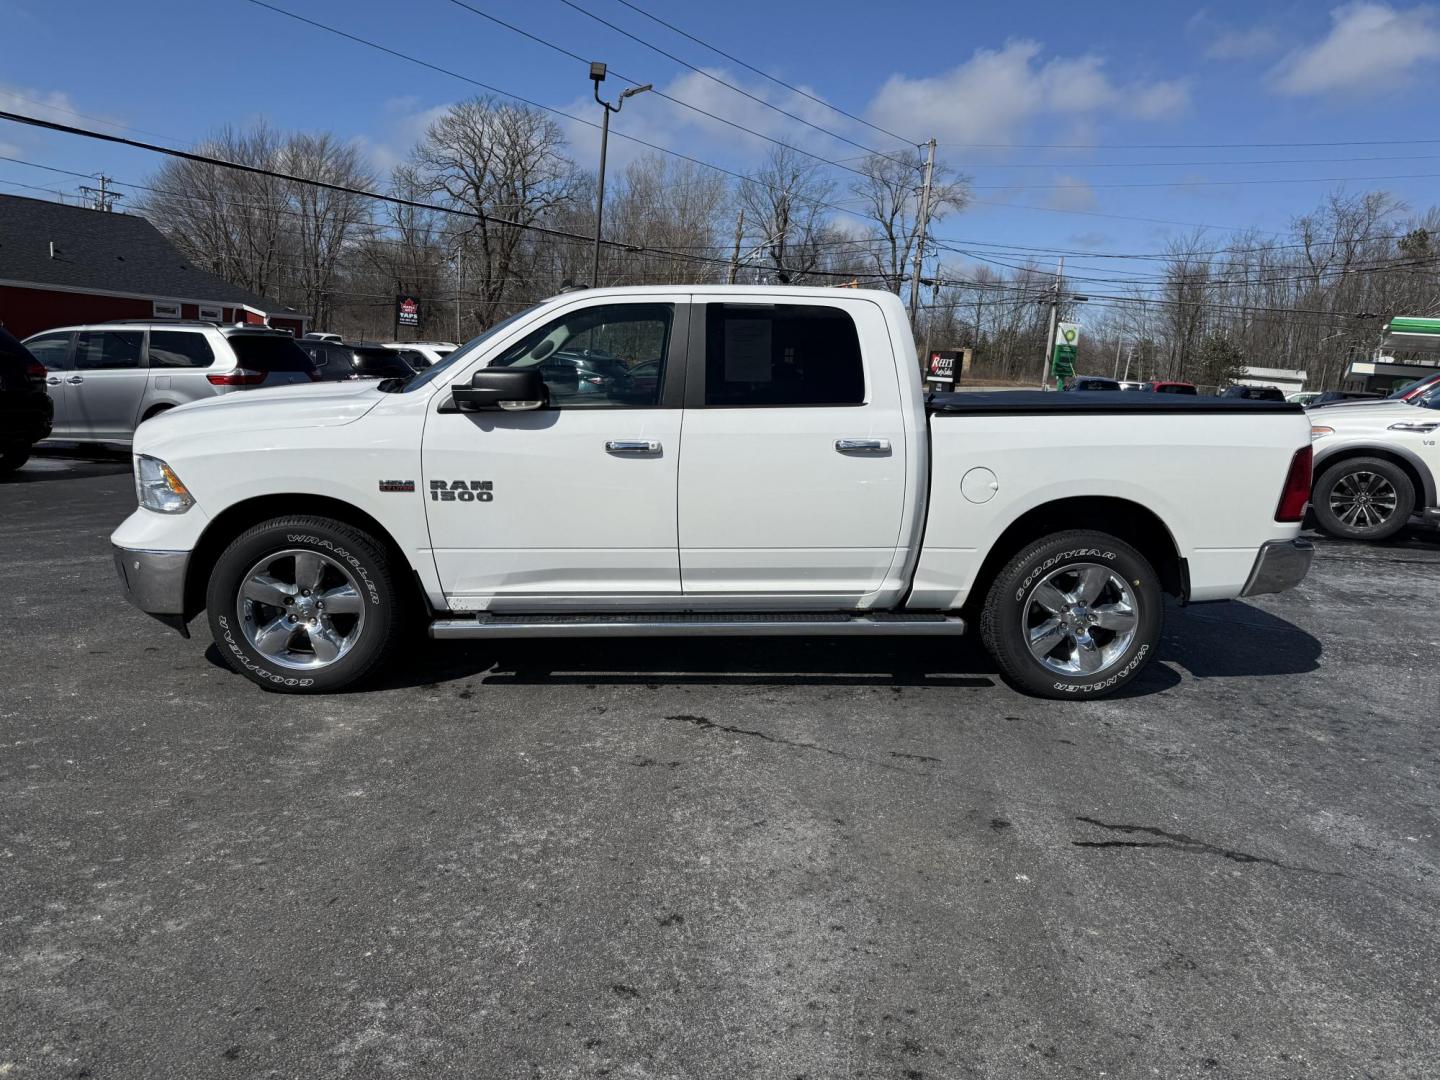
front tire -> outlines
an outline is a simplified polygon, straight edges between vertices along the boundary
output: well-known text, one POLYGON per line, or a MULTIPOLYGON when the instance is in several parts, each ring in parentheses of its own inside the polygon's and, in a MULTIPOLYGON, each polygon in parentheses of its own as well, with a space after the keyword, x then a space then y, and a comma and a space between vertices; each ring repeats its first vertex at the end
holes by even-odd
POLYGON ((402 622, 402 606, 384 546, 366 532, 339 521, 317 516, 288 516, 259 523, 234 540, 217 561, 207 589, 207 612, 215 644, 230 667, 267 690, 290 693, 323 693, 353 685, 371 675, 390 650, 402 622))
POLYGON ((1404 528, 1414 510, 1415 502, 1414 485, 1405 471, 1390 461, 1374 457, 1358 457, 1338 463, 1323 471, 1313 490, 1312 503, 1316 521, 1324 532, 1341 539, 1375 541, 1387 539, 1404 528))
POLYGON ((1097 698, 1113 693, 1136 677, 1157 648, 1163 621, 1163 600, 1158 576, 1148 560, 1133 547, 1102 531, 1076 530, 1051 535, 1027 544, 999 573, 987 595, 980 621, 981 639, 1006 680, 1026 693, 1047 698, 1097 698))

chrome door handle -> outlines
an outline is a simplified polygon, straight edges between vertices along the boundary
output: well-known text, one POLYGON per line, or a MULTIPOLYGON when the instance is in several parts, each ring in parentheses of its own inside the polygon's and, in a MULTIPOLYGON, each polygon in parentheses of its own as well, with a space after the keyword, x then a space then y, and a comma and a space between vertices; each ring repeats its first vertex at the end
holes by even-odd
POLYGON ((842 438, 835 441, 835 451, 842 453, 873 454, 887 454, 891 452, 891 442, 887 439, 859 438, 842 438))
POLYGON ((80 376, 76 375, 66 379, 66 382, 70 384, 78 384, 83 383, 84 379, 80 376))
POLYGON ((652 456, 661 454, 662 447, 660 442, 651 440, 608 440, 605 444, 605 449, 607 453, 620 456, 652 456))
POLYGON ((50 376, 46 378, 47 385, 61 385, 61 379, 57 376, 50 376))

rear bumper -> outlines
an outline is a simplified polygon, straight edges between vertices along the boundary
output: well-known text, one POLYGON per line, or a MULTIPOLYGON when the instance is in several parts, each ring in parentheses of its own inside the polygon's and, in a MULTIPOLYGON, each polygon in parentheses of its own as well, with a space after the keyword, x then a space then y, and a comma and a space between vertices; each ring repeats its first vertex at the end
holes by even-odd
POLYGON ((1308 573, 1314 554, 1313 544, 1301 539, 1282 541, 1270 541, 1261 546, 1241 595, 1250 596, 1286 591, 1298 585, 1308 573))
POLYGON ((112 551, 125 596, 131 604, 188 637, 184 609, 186 572, 190 553, 186 551, 174 551, 131 549, 113 546, 112 551))
POLYGON ((52 430, 53 405, 48 397, 42 395, 43 400, 27 407, 11 409, 0 405, 0 443, 19 445, 32 445, 48 438, 52 430))

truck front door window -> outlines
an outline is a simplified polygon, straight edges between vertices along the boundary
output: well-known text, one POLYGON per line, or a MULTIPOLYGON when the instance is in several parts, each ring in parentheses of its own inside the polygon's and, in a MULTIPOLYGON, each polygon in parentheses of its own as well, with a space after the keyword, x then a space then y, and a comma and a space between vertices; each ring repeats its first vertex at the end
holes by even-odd
POLYGON ((491 362, 491 366, 518 367, 536 366, 548 388, 552 407, 658 407, 660 386, 674 318, 674 305, 666 303, 633 303, 587 307, 570 313, 538 328, 491 362))

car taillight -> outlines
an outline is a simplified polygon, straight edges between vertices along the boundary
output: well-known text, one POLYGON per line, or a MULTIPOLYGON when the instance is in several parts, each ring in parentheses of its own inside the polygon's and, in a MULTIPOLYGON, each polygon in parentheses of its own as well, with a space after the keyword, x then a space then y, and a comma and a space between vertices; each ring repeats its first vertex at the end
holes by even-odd
POLYGON ((1303 520, 1305 510, 1309 500, 1312 482, 1313 448, 1307 445, 1296 452, 1292 460, 1275 514, 1276 522, 1299 522, 1303 520))
POLYGON ((321 381, 321 376, 318 369, 312 368, 307 371, 308 376, 311 381, 321 381))
POLYGON ((207 379, 211 384, 219 386, 253 386, 262 384, 267 377, 268 373, 263 371, 257 371, 241 368, 237 368, 230 372, 208 374, 207 379))
POLYGON ((25 369, 26 377, 33 382, 44 383, 47 377, 47 369, 37 360, 32 357, 26 359, 25 369))

